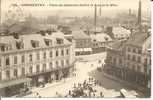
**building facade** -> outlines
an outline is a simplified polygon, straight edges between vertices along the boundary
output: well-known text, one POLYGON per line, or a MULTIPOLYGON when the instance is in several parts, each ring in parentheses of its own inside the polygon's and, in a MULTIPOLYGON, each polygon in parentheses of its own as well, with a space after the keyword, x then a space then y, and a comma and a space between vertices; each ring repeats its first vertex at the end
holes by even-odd
POLYGON ((125 60, 125 65, 129 70, 127 72, 127 76, 128 74, 127 80, 134 82, 146 87, 150 88, 150 86, 147 86, 151 83, 148 83, 150 79, 151 73, 151 52, 148 50, 151 49, 151 36, 147 36, 149 35, 145 33, 138 33, 140 34, 136 34, 129 39, 129 41, 127 41, 125 48, 126 53, 125 54, 126 59, 125 60), (133 39, 134 38, 136 39, 133 39))
POLYGON ((74 40, 75 48, 75 55, 78 55, 76 56, 81 55, 88 55, 92 53, 92 47, 91 49, 92 43, 91 42, 91 38, 82 31, 81 30, 79 31, 72 31, 72 35, 74 40))
POLYGON ((47 34, 43 35, 39 34, 24 35, 18 36, 19 35, 10 36, 6 36, 0 37, 0 92, 1 96, 11 96, 16 94, 19 93, 22 88, 32 86, 39 86, 41 82, 42 83, 46 83, 51 82, 55 80, 60 80, 69 76, 73 69, 73 53, 73 48, 72 44, 65 39, 61 34, 63 33, 52 33, 51 35, 47 34))
POLYGON ((96 33, 98 34, 94 34, 90 35, 92 43, 92 49, 93 53, 97 53, 105 51, 105 50, 108 45, 108 44, 112 43, 113 40, 110 38, 110 36, 105 33, 96 33))
POLYGON ((107 58, 106 56, 104 71, 109 74, 120 78, 123 78, 124 74, 123 76, 124 72, 123 74, 125 68, 124 65, 125 60, 124 59, 124 42, 126 41, 115 41, 115 42, 108 46, 107 49, 107 58))
POLYGON ((127 81, 137 84, 146 88, 150 88, 151 66, 151 54, 150 50, 151 46, 151 38, 147 33, 141 32, 137 32, 139 33, 135 33, 129 40, 123 42, 115 43, 111 47, 113 48, 108 48, 107 53, 107 57, 105 63, 105 72, 107 72, 107 73, 120 78, 127 81))

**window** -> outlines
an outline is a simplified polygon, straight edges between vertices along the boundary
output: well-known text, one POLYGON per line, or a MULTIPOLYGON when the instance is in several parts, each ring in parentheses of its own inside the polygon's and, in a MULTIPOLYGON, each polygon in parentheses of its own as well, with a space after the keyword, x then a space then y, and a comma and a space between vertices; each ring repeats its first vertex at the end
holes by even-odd
POLYGON ((112 61, 112 57, 108 58, 111 60, 109 61, 112 61))
POLYGON ((136 49, 134 47, 133 52, 134 53, 136 53, 136 49))
POLYGON ((19 42, 17 41, 16 41, 16 48, 19 49, 23 48, 23 44, 20 40, 19 42))
POLYGON ((25 57, 26 56, 22 55, 21 60, 22 63, 26 62, 25 61, 25 57))
POLYGON ((5 52, 3 51, 5 51, 5 46, 1 46, 1 51, 5 52))
POLYGON ((9 79, 10 79, 10 71, 8 69, 6 72, 6 78, 9 79))
POLYGON ((17 69, 14 69, 14 76, 17 77, 18 73, 17 74, 17 69))
POLYGON ((69 50, 67 48, 66 53, 68 56, 69 54, 69 50))
POLYGON ((36 67, 36 72, 39 73, 40 71, 40 66, 38 64, 36 67))
POLYGON ((17 56, 14 56, 14 64, 17 64, 17 56))
POLYGON ((46 64, 43 64, 43 72, 47 71, 46 70, 46 64))
POLYGON ((1 57, 0 59, 0 67, 1 65, 1 57))
POLYGON ((56 61, 56 67, 60 66, 59 65, 58 61, 56 61))
POLYGON ((137 71, 140 72, 141 70, 140 66, 137 66, 137 71))
POLYGON ((31 65, 29 68, 29 73, 32 73, 33 71, 33 69, 31 65))
POLYGON ((37 53, 37 60, 40 60, 40 55, 41 54, 37 53))
POLYGON ((32 62, 32 54, 30 54, 29 57, 29 61, 32 62))
POLYGON ((7 57, 6 60, 6 65, 10 65, 9 57, 7 57))
POLYGON ((61 60, 61 66, 64 67, 64 60, 61 60))
POLYGON ((64 56, 64 50, 61 50, 61 56, 64 56))
POLYGON ((130 67, 130 63, 128 61, 126 67, 130 67))
POLYGON ((69 65, 69 60, 66 60, 66 64, 69 65))
POLYGON ((50 67, 52 70, 53 67, 52 62, 50 62, 50 67))
POLYGON ((43 58, 46 59, 46 52, 44 52, 43 58))
POLYGON ((25 74, 25 68, 22 68, 22 76, 26 75, 25 74))
POLYGON ((48 39, 44 39, 46 45, 48 46, 52 45, 52 40, 48 39))
POLYGON ((50 58, 52 58, 52 51, 50 51, 50 58))
POLYGON ((128 52, 131 52, 131 50, 129 46, 128 48, 128 52))
POLYGON ((116 58, 114 58, 113 63, 116 64, 116 58))
POLYGON ((132 60, 135 61, 136 61, 136 58, 134 54, 132 60))
POLYGON ((39 42, 34 40, 31 40, 31 44, 33 48, 39 47, 39 42))
POLYGON ((132 68, 134 72, 135 70, 135 66, 133 64, 132 68))
POLYGON ((138 58, 138 62, 141 63, 141 57, 139 56, 138 58))
POLYGON ((56 58, 58 55, 58 50, 56 50, 56 58))
POLYGON ((130 58, 130 54, 129 53, 127 59, 130 60, 131 56, 130 58))
POLYGON ((0 71, 0 82, 2 79, 2 73, 0 71))
POLYGON ((138 50, 138 52, 140 55, 142 51, 140 50, 138 50))
POLYGON ((145 58, 144 63, 145 64, 147 65, 147 61, 148 63, 147 58, 145 58))
POLYGON ((144 66, 144 72, 147 73, 147 67, 144 66))
POLYGON ((58 44, 63 44, 63 39, 58 38, 56 39, 57 43, 58 44))
POLYGON ((122 59, 119 59, 119 64, 122 64, 122 59))

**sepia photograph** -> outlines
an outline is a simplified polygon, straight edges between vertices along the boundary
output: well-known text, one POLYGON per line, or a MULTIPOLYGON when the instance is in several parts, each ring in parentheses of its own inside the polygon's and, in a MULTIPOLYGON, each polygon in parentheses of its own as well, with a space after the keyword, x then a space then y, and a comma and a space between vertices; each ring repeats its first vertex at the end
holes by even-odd
POLYGON ((0 0, 0 97, 4 98, 77 98, 151 98, 151 0, 0 0))

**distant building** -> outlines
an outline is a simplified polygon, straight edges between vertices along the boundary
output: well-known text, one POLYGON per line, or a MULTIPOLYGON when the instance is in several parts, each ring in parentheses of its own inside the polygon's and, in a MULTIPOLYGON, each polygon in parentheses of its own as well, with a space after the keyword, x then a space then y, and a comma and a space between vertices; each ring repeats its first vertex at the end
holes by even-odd
POLYGON ((91 40, 91 39, 88 35, 83 32, 84 31, 78 30, 80 31, 72 31, 72 35, 75 42, 75 55, 87 55, 92 53, 91 45, 92 47, 91 43, 92 45, 91 40))
POLYGON ((151 49, 151 36, 146 33, 140 32, 135 34, 127 41, 127 42, 125 46, 125 52, 126 50, 125 57, 126 57, 125 64, 128 69, 129 69, 127 73, 126 71, 127 79, 127 80, 135 82, 139 84, 147 87, 148 82, 150 79, 151 71, 150 67, 151 69, 151 52, 147 50, 151 49))
POLYGON ((128 39, 129 38, 131 34, 131 30, 129 30, 120 26, 121 27, 110 27, 112 26, 106 28, 106 33, 113 39, 119 40, 124 39, 128 39))
POLYGON ((151 36, 147 33, 146 33, 139 31, 139 32, 132 35, 130 39, 126 41, 122 41, 114 43, 114 44, 107 49, 107 57, 105 63, 105 71, 110 74, 114 76, 116 76, 124 80, 138 84, 144 87, 150 88, 151 66, 151 54, 150 50, 151 46, 151 36))
POLYGON ((113 27, 112 33, 113 32, 115 40, 116 39, 125 39, 129 38, 131 34, 130 30, 128 30, 122 27, 113 27))
POLYGON ((121 78, 124 76, 122 75, 124 71, 125 66, 124 68, 124 61, 125 63, 124 56, 124 42, 126 41, 116 41, 114 42, 107 47, 107 56, 105 62, 105 67, 104 69, 106 73, 107 71, 107 73, 117 77, 121 78))
POLYGON ((59 32, 56 32, 49 35, 47 33, 43 35, 39 34, 20 35, 18 36, 17 34, 13 36, 1 36, 0 39, 0 96, 10 96, 21 93, 21 90, 28 87, 30 86, 28 85, 37 86, 41 83, 45 83, 50 82, 50 83, 55 80, 59 80, 63 78, 65 78, 70 75, 73 69, 73 65, 74 57, 72 51, 73 53, 73 48, 72 43, 65 39, 63 34, 59 32))
POLYGON ((110 36, 105 33, 99 33, 97 34, 92 34, 90 35, 92 43, 92 47, 93 53, 101 52, 104 51, 108 44, 112 42, 112 40, 110 36))

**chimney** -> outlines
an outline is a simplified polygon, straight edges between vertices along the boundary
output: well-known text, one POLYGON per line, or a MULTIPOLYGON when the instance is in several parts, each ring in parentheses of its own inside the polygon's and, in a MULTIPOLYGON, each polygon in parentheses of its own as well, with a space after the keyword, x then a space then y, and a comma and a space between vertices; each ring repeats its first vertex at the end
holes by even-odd
POLYGON ((97 5, 95 3, 95 10, 94 15, 95 13, 94 18, 94 22, 95 32, 96 32, 97 20, 97 5))
POLYGON ((139 0, 139 4, 138 11, 138 25, 141 26, 141 19, 142 21, 141 14, 141 0, 139 0))
POLYGON ((129 9, 129 15, 131 15, 131 9, 129 9))

